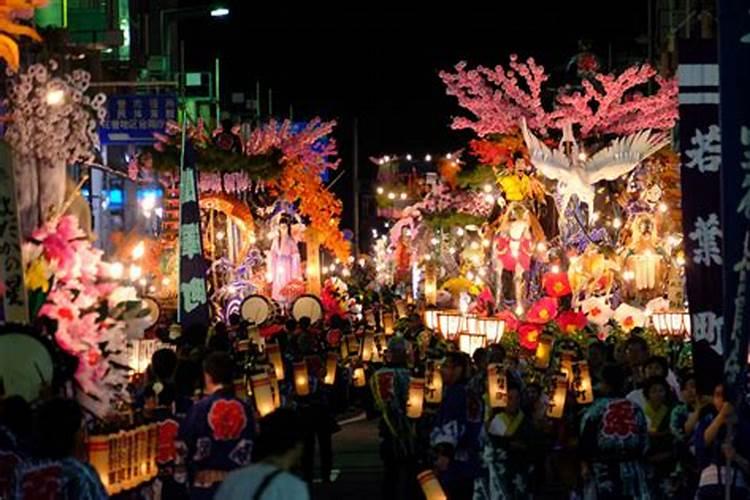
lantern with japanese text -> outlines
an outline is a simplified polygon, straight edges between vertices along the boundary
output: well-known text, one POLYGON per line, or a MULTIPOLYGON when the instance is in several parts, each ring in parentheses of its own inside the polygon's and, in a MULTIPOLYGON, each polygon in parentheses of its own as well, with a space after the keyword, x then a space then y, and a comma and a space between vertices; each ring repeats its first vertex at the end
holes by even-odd
POLYGON ((576 396, 576 399, 579 404, 588 404, 592 403, 594 399, 592 383, 588 365, 586 361, 579 361, 573 365, 573 385, 576 396))
POLYGON ((557 376, 553 392, 549 402, 546 414, 548 417, 556 419, 562 418, 567 395, 568 385, 567 376, 557 376))
POLYGON ((366 377, 365 372, 363 367, 359 366, 359 367, 354 368, 352 375, 352 379, 354 387, 364 387, 366 384, 366 377))
POLYGON ((425 302, 427 306, 435 306, 437 302, 437 270, 435 265, 427 265, 425 269, 424 280, 424 284, 425 302))
POLYGON ((277 380, 283 380, 285 376, 282 356, 280 346, 275 343, 267 343, 265 350, 268 361, 273 366, 277 380))
POLYGON ((490 407, 495 408, 506 408, 508 400, 507 379, 502 364, 498 363, 490 363, 487 368, 487 384, 490 407))
POLYGON ((438 480, 432 471, 433 470, 425 470, 417 475, 417 479, 426 500, 447 500, 447 497, 443 489, 438 480))
POLYGON ((354 334, 348 334, 350 335, 345 335, 344 339, 347 344, 347 348, 350 355, 358 355, 360 350, 360 341, 358 337, 354 334))
POLYGON ((383 356, 387 345, 384 334, 376 334, 373 338, 373 351, 372 362, 382 362, 383 356))
POLYGON ((328 352, 326 359, 326 370, 324 378, 324 383, 327 385, 332 385, 335 383, 337 367, 337 357, 336 353, 328 352))
POLYGON ((389 336, 394 334, 394 323, 395 322, 393 312, 389 311, 383 311, 382 316, 382 320, 383 330, 385 334, 389 336))
POLYGON ((372 361, 375 349, 374 336, 373 332, 367 332, 364 336, 362 342, 361 356, 362 360, 367 362, 372 361))
POLYGON ((545 369, 549 367, 551 357, 552 347, 554 339, 551 335, 542 334, 539 339, 535 354, 535 367, 541 369, 545 369))
POLYGON ((276 409, 274 401, 274 396, 268 374, 264 373, 261 373, 251 376, 251 382, 256 409, 261 417, 263 417, 271 413, 276 409))
POLYGON ((306 361, 301 361, 293 364, 294 370, 294 375, 295 391, 298 396, 306 396, 310 394, 308 367, 306 361))
POLYGON ((560 371, 564 374, 568 384, 571 384, 573 380, 573 363, 574 353, 570 351, 563 351, 560 356, 560 371))
MULTIPOLYGON (((402 300, 396 300, 395 305, 397 316, 399 319, 407 317, 409 310, 409 302, 402 300)), ((407 297, 411 297, 410 293, 407 297)))
POLYGON ((281 394, 279 386, 279 382, 275 375, 275 371, 270 365, 267 369, 267 371, 271 387, 275 409, 280 408, 281 404, 281 394))
POLYGON ((423 410, 423 406, 425 391, 425 380, 422 378, 415 378, 413 377, 410 379, 407 402, 407 417, 412 418, 417 418, 421 417, 423 410))
POLYGON ((425 402, 434 404, 439 403, 443 400, 442 399, 443 383, 441 370, 437 362, 433 360, 429 360, 426 365, 425 376, 425 402))

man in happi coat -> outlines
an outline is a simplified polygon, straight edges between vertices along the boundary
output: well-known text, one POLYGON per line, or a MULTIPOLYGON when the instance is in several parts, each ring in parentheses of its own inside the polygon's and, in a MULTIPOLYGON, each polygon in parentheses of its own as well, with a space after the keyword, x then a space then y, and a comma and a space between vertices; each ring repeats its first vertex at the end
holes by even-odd
POLYGON ((180 427, 176 445, 175 476, 176 480, 187 483, 191 498, 199 500, 212 498, 221 483, 230 471, 249 464, 251 459, 254 431, 254 425, 252 411, 245 403, 234 396, 232 369, 232 360, 228 354, 216 352, 209 355, 204 362, 205 397, 193 405, 180 427))

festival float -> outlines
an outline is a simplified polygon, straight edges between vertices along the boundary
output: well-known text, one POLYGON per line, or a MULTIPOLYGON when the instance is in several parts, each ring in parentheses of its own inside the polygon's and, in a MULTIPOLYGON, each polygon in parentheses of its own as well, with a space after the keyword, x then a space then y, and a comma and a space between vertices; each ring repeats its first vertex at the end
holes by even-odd
MULTIPOLYGON (((532 59, 522 61, 513 56, 507 66, 467 68, 466 62, 440 74, 448 92, 469 115, 453 118, 452 128, 472 130, 477 136, 462 150, 416 160, 409 155, 372 158, 378 169, 377 206, 384 235, 375 230, 372 257, 379 285, 421 306, 422 322, 403 322, 399 332, 414 339, 417 346, 435 346, 472 353, 476 348, 498 343, 533 367, 528 376, 549 388, 550 417, 561 418, 567 401, 585 405, 592 401, 591 381, 584 354, 591 341, 620 343, 633 334, 644 337, 654 352, 670 357, 676 367, 690 364, 690 320, 686 303, 679 160, 671 145, 671 132, 677 118, 677 82, 660 76, 650 66, 634 66, 616 75, 587 72, 578 85, 554 89, 544 88, 549 74, 532 59), (542 93, 555 94, 554 102, 547 103, 542 93)), ((501 369, 488 374, 488 385, 498 389, 491 399, 502 405, 504 381, 501 369)), ((440 350, 426 354, 428 364, 439 363, 440 350)), ((697 230, 687 236, 695 241, 707 237, 697 230)))

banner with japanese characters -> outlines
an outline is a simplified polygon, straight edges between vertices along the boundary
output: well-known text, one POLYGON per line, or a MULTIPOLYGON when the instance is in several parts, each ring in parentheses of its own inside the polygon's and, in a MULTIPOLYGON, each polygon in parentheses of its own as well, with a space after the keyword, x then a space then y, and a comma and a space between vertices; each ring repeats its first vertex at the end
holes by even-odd
POLYGON ((150 144, 154 142, 154 132, 163 132, 168 121, 177 119, 177 96, 173 93, 164 93, 160 94, 146 94, 108 95, 107 100, 107 118, 99 128, 100 140, 102 144, 110 145, 115 144, 150 144))
POLYGON ((12 323, 27 324, 29 320, 27 293, 24 278, 24 270, 21 247, 21 235, 16 200, 13 160, 13 156, 9 147, 5 142, 0 141, 0 205, 0 289, 3 299, 3 313, 2 317, 5 322, 12 323))
POLYGON ((686 281, 691 323, 695 371, 704 387, 710 388, 719 381, 715 377, 721 366, 724 349, 722 336, 723 324, 723 261, 722 250, 723 238, 720 177, 721 163, 721 130, 719 124, 719 69, 717 57, 717 45, 715 40, 685 40, 680 44, 678 73, 679 85, 679 137, 681 161, 681 179, 686 281))
POLYGON ((183 143, 182 163, 180 171, 180 215, 179 238, 179 321, 184 330, 193 326, 198 325, 207 327, 209 323, 209 309, 206 283, 207 265, 203 253, 200 214, 197 185, 196 154, 191 142, 188 140, 183 143))
POLYGON ((750 305, 747 298, 750 267, 750 0, 720 0, 718 4, 720 32, 719 45, 720 80, 720 124, 722 133, 721 150, 722 157, 721 178, 723 219, 728 222, 724 228, 723 253, 724 263, 724 305, 725 331, 724 341, 725 377, 730 389, 746 389, 743 376, 747 369, 747 353, 750 334, 750 305))

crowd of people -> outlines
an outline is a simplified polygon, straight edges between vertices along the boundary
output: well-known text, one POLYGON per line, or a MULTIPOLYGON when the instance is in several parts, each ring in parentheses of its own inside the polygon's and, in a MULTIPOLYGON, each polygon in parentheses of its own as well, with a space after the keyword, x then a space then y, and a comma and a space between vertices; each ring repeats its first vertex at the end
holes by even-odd
MULTIPOLYGON (((333 460, 332 435, 338 431, 336 416, 356 405, 379 423, 384 470, 382 498, 415 499, 423 497, 416 475, 432 469, 448 499, 559 498, 616 499, 708 498, 750 498, 750 418, 746 401, 738 405, 723 384, 707 384, 688 368, 676 369, 666 358, 651 354, 644 338, 635 334, 620 345, 593 341, 582 354, 588 364, 595 397, 591 404, 578 404, 570 398, 560 419, 548 416, 550 395, 542 380, 534 376, 533 359, 497 343, 477 350, 471 356, 436 338, 398 334, 390 337, 378 362, 340 358, 335 384, 324 384, 325 356, 332 349, 330 329, 291 319, 273 329, 273 338, 281 348, 287 373, 292 373, 292 362, 307 362, 310 393, 297 396, 291 376, 279 382, 281 407, 261 419, 245 384, 236 382, 267 363, 260 346, 248 342, 244 325, 216 325, 210 335, 202 329, 187 330, 178 346, 155 351, 146 375, 131 386, 133 411, 143 420, 174 423, 171 453, 161 453, 158 480, 147 487, 163 499, 308 498, 314 475, 315 451, 319 453, 320 481, 330 482, 333 460), (407 414, 410 379, 423 374, 428 360, 439 365, 443 387, 439 403, 427 401, 419 417, 407 414), (507 397, 502 408, 489 405, 487 365, 500 364, 504 369, 507 397), (353 367, 365 366, 370 387, 352 387, 353 367)), ((40 488, 59 492, 55 498, 97 499, 107 497, 99 477, 85 459, 86 420, 75 400, 48 396, 32 406, 17 396, 0 400, 0 498, 37 498, 40 488)), ((335 323, 336 330, 350 326, 335 323)))

